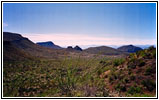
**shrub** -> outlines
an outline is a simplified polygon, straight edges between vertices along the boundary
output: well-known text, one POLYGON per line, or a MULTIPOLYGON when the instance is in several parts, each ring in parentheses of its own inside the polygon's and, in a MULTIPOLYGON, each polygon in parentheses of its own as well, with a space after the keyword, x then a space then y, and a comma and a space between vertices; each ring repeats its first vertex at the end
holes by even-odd
POLYGON ((120 59, 115 59, 113 62, 114 67, 115 66, 118 66, 124 63, 125 60, 122 58, 118 58, 120 59))
POLYGON ((132 94, 141 93, 141 87, 136 87, 136 88, 133 86, 132 86, 128 89, 128 93, 134 95, 132 94))
POLYGON ((131 80, 135 80, 135 76, 132 74, 131 73, 130 78, 131 80))
POLYGON ((128 75, 130 75, 132 73, 130 68, 129 70, 128 68, 128 75))
POLYGON ((136 66, 133 62, 129 62, 128 64, 128 68, 133 69, 137 68, 136 67, 136 66))
POLYGON ((107 64, 106 63, 105 61, 101 60, 99 63, 103 65, 107 64))
POLYGON ((138 66, 141 67, 145 65, 145 62, 141 59, 140 58, 138 66))
POLYGON ((137 57, 136 53, 132 53, 129 55, 131 59, 136 59, 137 57))
POLYGON ((146 56, 145 50, 140 50, 142 51, 138 51, 137 54, 138 56, 143 58, 144 57, 146 56))
POLYGON ((126 87, 125 86, 120 84, 119 82, 118 84, 113 87, 118 91, 124 91, 122 92, 126 91, 126 87))
POLYGON ((112 76, 109 76, 108 78, 109 82, 112 82, 114 80, 112 76))
POLYGON ((77 69, 70 67, 69 68, 68 67, 66 72, 61 70, 60 69, 57 73, 57 75, 56 79, 58 83, 57 82, 57 87, 58 85, 61 90, 63 94, 64 92, 67 96, 71 96, 72 95, 71 92, 76 86, 76 84, 79 79, 80 78, 76 76, 77 69))
POLYGON ((156 87, 156 83, 153 81, 149 79, 145 80, 144 79, 141 83, 142 85, 146 87, 149 91, 153 91, 156 87))
POLYGON ((130 80, 126 77, 122 80, 124 83, 128 83, 129 81, 130 80))
POLYGON ((101 75, 102 74, 102 70, 100 68, 97 72, 98 75, 101 75))
POLYGON ((150 51, 155 49, 155 47, 154 46, 150 46, 148 49, 149 51, 150 49, 150 51))
POLYGON ((145 75, 151 75, 153 72, 153 68, 152 67, 148 67, 145 72, 145 75))
POLYGON ((156 58, 156 49, 154 50, 152 50, 152 57, 155 58, 156 58))

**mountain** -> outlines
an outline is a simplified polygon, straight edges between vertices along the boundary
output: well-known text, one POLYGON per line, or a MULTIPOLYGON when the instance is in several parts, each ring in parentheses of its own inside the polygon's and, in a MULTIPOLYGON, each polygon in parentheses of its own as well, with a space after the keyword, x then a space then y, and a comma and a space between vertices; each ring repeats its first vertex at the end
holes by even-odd
POLYGON ((124 52, 132 53, 142 50, 142 48, 131 45, 124 45, 126 46, 122 46, 118 48, 117 49, 124 52))
POLYGON ((67 49, 69 50, 73 50, 73 47, 72 46, 68 46, 67 49))
MULTIPOLYGON (((16 33, 4 32, 3 33, 3 38, 4 48, 3 48, 5 55, 5 57, 9 58, 9 56, 10 56, 17 53, 18 54, 20 55, 20 53, 22 57, 25 52, 25 55, 30 55, 40 58, 38 57, 51 58, 55 58, 59 56, 56 56, 61 54, 62 55, 64 53, 66 53, 66 51, 53 49, 49 48, 43 47, 34 43, 27 38, 26 38, 21 35, 16 33), (9 49, 9 52, 6 50, 9 49)), ((12 58, 11 56, 10 58, 12 58)))
POLYGON ((74 49, 79 51, 83 51, 82 50, 79 46, 75 46, 74 49))
POLYGON ((11 42, 7 41, 3 41, 3 57, 4 61, 14 61, 18 60, 18 61, 30 59, 33 59, 33 57, 29 54, 20 49, 15 47, 11 42))
POLYGON ((93 54, 97 54, 110 55, 116 55, 127 54, 123 52, 110 47, 104 46, 100 46, 98 47, 91 47, 87 49, 84 50, 85 52, 93 54))
POLYGON ((36 44, 40 45, 41 46, 51 48, 57 49, 61 49, 63 48, 59 46, 54 44, 53 42, 49 41, 47 42, 37 42, 36 44))
POLYGON ((75 46, 74 49, 72 46, 68 46, 67 49, 67 50, 72 51, 82 51, 82 50, 79 46, 75 46))

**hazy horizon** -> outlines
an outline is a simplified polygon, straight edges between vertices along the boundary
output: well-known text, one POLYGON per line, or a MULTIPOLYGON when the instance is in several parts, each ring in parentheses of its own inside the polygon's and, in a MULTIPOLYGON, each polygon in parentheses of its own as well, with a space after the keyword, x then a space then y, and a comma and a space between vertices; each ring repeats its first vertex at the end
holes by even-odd
POLYGON ((38 42, 52 41, 54 43, 63 47, 79 45, 86 49, 89 45, 98 45, 96 46, 107 45, 107 46, 114 45, 116 46, 133 44, 134 45, 156 45, 156 3, 3 3, 3 31, 6 31, 19 33, 23 36, 28 38, 35 43, 38 42))

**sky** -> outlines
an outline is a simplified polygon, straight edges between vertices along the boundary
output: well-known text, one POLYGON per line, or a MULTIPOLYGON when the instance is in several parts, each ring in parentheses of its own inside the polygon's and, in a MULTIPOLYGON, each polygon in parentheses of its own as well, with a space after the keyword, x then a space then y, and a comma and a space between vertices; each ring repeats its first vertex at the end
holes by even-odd
POLYGON ((35 43, 38 42, 52 41, 54 43, 63 47, 79 45, 79 46, 86 47, 96 45, 96 46, 105 45, 126 45, 130 44, 137 45, 152 45, 156 44, 156 3, 3 3, 3 31, 8 32, 18 33, 23 36, 28 38, 35 43))

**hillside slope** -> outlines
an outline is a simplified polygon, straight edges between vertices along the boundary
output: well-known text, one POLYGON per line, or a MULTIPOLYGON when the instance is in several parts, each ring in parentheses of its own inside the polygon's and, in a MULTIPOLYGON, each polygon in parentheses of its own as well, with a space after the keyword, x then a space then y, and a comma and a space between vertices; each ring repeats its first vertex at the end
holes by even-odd
POLYGON ((103 73, 101 75, 102 79, 103 77, 105 81, 108 85, 107 87, 109 90, 110 91, 116 91, 117 94, 118 92, 117 96, 155 96, 156 90, 156 49, 153 47, 149 47, 151 48, 140 51, 136 52, 138 53, 133 53, 124 60, 116 60, 113 62, 113 66, 108 69, 103 73))

